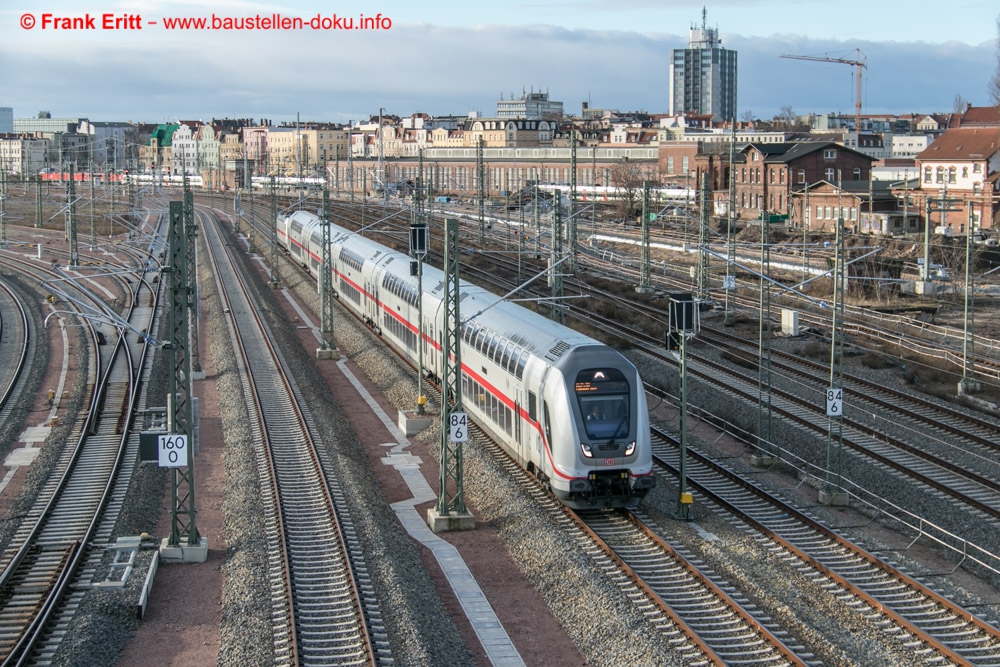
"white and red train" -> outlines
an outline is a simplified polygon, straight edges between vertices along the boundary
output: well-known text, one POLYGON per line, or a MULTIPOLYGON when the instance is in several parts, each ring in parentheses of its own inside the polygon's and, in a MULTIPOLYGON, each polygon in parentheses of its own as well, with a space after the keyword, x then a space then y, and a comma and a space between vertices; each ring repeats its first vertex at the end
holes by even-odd
MULTIPOLYGON (((462 281, 460 303, 462 316, 461 379, 464 410, 563 503, 574 508, 635 506, 654 485, 647 406, 642 382, 634 365, 612 348, 516 304, 505 301, 481 287, 462 281)), ((422 343, 425 371, 440 378, 444 274, 428 265, 423 268, 422 322, 418 327, 417 278, 411 275, 409 257, 331 223, 333 285, 340 301, 379 333, 399 353, 415 364, 422 343)), ((315 214, 299 211, 278 220, 278 242, 316 278, 322 266, 322 222, 315 214)))

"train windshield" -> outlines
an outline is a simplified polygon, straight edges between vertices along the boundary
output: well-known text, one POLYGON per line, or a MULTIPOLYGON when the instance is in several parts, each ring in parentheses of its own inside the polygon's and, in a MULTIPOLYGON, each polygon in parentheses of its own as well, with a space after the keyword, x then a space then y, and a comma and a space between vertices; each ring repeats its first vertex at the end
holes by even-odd
POLYGON ((605 369, 590 369, 582 371, 578 374, 575 384, 575 391, 587 435, 590 439, 607 439, 627 436, 629 431, 629 406, 630 390, 628 382, 620 370, 613 368, 605 369))

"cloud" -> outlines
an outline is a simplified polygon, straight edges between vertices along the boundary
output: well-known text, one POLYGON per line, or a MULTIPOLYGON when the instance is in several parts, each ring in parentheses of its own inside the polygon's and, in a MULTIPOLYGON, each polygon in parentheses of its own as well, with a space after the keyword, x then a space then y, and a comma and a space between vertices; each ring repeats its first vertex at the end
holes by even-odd
MULTIPOLYGON (((145 29, 142 34, 113 34, 98 41, 84 36, 19 35, 17 39, 0 40, 0 59, 7 71, 0 87, 0 104, 13 107, 18 118, 45 108, 57 116, 85 116, 99 120, 160 121, 173 118, 258 117, 290 121, 299 111, 305 119, 341 121, 375 114, 381 106, 391 113, 463 114, 473 109, 493 115, 497 98, 530 87, 548 90, 552 98, 564 102, 567 112, 577 112, 585 99, 596 107, 663 112, 667 110, 670 50, 686 46, 686 36, 619 31, 571 30, 549 26, 485 26, 454 28, 428 24, 409 24, 378 32, 263 31, 249 32, 172 32, 145 29)), ((974 103, 985 103, 985 88, 995 59, 993 43, 980 45, 891 42, 846 43, 783 34, 759 39, 724 34, 724 45, 739 52, 739 108, 767 118, 789 105, 799 113, 854 112, 853 68, 843 65, 778 59, 781 53, 818 54, 851 51, 858 45, 868 58, 863 99, 865 112, 949 111, 956 92, 974 103)))

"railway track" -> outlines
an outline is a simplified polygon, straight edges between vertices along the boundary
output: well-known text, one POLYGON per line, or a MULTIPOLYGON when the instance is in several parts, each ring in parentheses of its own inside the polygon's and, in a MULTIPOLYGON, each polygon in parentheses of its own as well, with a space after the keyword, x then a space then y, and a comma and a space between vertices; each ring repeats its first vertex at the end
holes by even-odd
MULTIPOLYGON (((871 381, 847 371, 844 375, 844 388, 849 391, 849 403, 863 412, 877 413, 895 433, 919 434, 919 444, 940 443, 947 449, 961 449, 973 454, 989 464, 1000 452, 1000 437, 995 423, 968 412, 960 411, 941 402, 936 402, 871 381), (904 427, 903 421, 913 426, 904 427), (888 414, 895 415, 890 421, 888 414)), ((771 348, 771 368, 787 375, 804 379, 817 388, 824 387, 828 381, 829 366, 783 351, 771 348)), ((713 327, 702 327, 699 337, 713 347, 730 352, 755 365, 757 361, 757 347, 749 345, 746 340, 732 333, 713 327)))
MULTIPOLYGON (((0 657, 4 664, 45 664, 53 659, 73 617, 74 602, 91 582, 104 554, 103 549, 94 550, 103 518, 113 514, 129 480, 122 472, 127 456, 131 421, 137 401, 140 375, 149 346, 148 339, 131 334, 123 326, 108 324, 111 320, 126 322, 132 331, 151 331, 156 313, 155 288, 138 275, 121 321, 102 300, 75 281, 66 281, 67 275, 59 272, 60 286, 71 282, 78 301, 89 305, 83 317, 90 325, 90 345, 93 355, 90 367, 90 392, 86 417, 75 424, 55 468, 39 494, 39 499, 23 519, 11 545, 0 558, 0 657)), ((70 301, 67 312, 84 310, 70 301)))
MULTIPOLYGON (((945 661, 955 664, 1000 665, 1000 631, 919 581, 862 549, 824 525, 697 452, 689 450, 685 467, 689 487, 708 505, 728 520, 741 523, 758 533, 758 539, 766 549, 784 551, 802 576, 819 582, 831 595, 840 596, 846 593, 858 601, 852 605, 860 614, 882 614, 886 620, 882 625, 883 631, 891 634, 908 633, 906 640, 925 664, 933 664, 945 661)), ((654 428, 656 461, 673 475, 679 474, 680 456, 675 439, 654 428)))
POLYGON ((6 282, 0 280, 0 365, 3 375, 0 379, 0 423, 5 423, 20 393, 19 383, 28 360, 32 358, 36 343, 33 325, 19 296, 6 282))
POLYGON ((262 491, 269 516, 265 532, 271 545, 270 570, 274 626, 274 655, 279 664, 391 664, 392 655, 384 642, 377 597, 367 581, 365 560, 341 490, 325 466, 314 440, 312 420, 279 352, 271 342, 268 327, 259 315, 261 308, 244 279, 215 221, 202 214, 206 239, 224 306, 232 318, 231 335, 242 363, 241 374, 255 439, 262 444, 258 465, 267 488, 262 491))
MULTIPOLYGON (((860 582, 847 580, 828 563, 847 569, 856 567, 857 552, 853 556, 840 558, 823 553, 823 557, 806 555, 816 576, 838 580, 844 578, 841 588, 860 600, 860 604, 873 613, 886 605, 885 598, 895 602, 907 597, 900 605, 904 613, 891 612, 885 615, 890 620, 884 624, 887 632, 913 638, 912 645, 929 664, 950 661, 960 664, 992 664, 996 657, 996 631, 986 624, 973 618, 968 621, 972 625, 964 625, 966 612, 940 596, 938 602, 946 611, 939 614, 928 614, 926 627, 907 619, 906 614, 912 616, 919 615, 914 609, 922 605, 918 598, 925 593, 921 590, 915 599, 913 595, 905 596, 886 584, 884 579, 873 576, 866 580, 859 574, 860 582)), ((875 570, 882 571, 889 567, 876 559, 875 570)), ((620 531, 621 527, 617 524, 607 530, 612 534, 620 531)), ((623 541, 628 543, 632 538, 623 541)))
POLYGON ((701 650, 715 662, 726 665, 820 665, 820 661, 778 624, 763 614, 746 598, 678 548, 671 546, 650 527, 640 512, 634 511, 626 516, 616 512, 578 512, 589 533, 644 592, 664 605, 661 610, 679 626, 692 634, 701 650))

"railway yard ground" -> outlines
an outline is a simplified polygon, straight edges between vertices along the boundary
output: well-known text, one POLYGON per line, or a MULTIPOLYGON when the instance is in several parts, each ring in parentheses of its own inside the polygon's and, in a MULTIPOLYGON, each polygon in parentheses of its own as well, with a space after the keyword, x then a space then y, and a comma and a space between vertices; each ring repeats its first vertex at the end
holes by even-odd
MULTIPOLYGON (((197 460, 198 529, 209 541, 206 563, 160 565, 144 619, 139 623, 125 601, 139 584, 133 581, 123 594, 91 598, 75 627, 62 664, 267 665, 273 656, 258 644, 271 592, 259 572, 264 559, 255 465, 227 321, 210 270, 200 264, 202 295, 200 352, 206 378, 193 384, 200 401, 201 451, 197 460)), ((370 563, 391 637, 403 641, 393 647, 395 665, 486 665, 491 661, 432 551, 411 540, 399 526, 397 505, 411 498, 411 487, 388 453, 396 439, 379 413, 394 421, 398 410, 413 408, 417 393, 415 377, 361 323, 339 315, 334 328, 341 361, 316 361, 316 284, 283 257, 280 289, 267 289, 266 252, 251 260, 267 320, 297 370, 299 386, 319 415, 320 429, 337 446, 336 463, 345 473, 349 502, 365 517, 357 528, 378 560, 370 563), (372 398, 373 406, 351 381, 352 375, 372 398)), ((474 446, 466 452, 466 501, 476 520, 476 530, 439 535, 458 550, 524 663, 532 665, 686 664, 669 655, 669 642, 644 630, 643 612, 612 586, 572 539, 556 535, 557 528, 510 482, 505 472, 474 446)), ((710 505, 695 503, 691 522, 675 520, 677 484, 664 477, 642 505, 666 535, 746 594, 767 615, 782 618, 814 655, 811 665, 910 665, 914 655, 905 637, 886 637, 877 620, 824 597, 820 583, 800 580, 788 558, 779 557, 710 505)), ((994 625, 1000 625, 1000 578, 958 567, 962 558, 915 537, 867 507, 819 505, 821 480, 792 465, 752 466, 753 447, 706 419, 688 415, 689 443, 785 498, 937 588, 994 625)), ((850 338, 844 356, 845 371, 884 386, 931 397, 999 424, 1000 385, 985 381, 977 405, 953 397, 961 374, 930 359, 850 338)), ((21 417, 26 426, 47 426, 54 441, 81 409, 72 389, 83 381, 72 350, 75 328, 49 325, 46 330, 48 364, 32 407, 21 417), (44 391, 61 383, 68 388, 50 407, 44 391)), ((167 473, 147 466, 140 470, 119 525, 160 538, 170 533, 170 485, 167 473)), ((34 254, 41 243, 43 262, 58 261, 67 247, 61 229, 37 229, 16 223, 30 218, 29 202, 7 228, 9 253, 34 254)), ((692 383, 688 401, 743 428, 758 420, 756 411, 703 384, 692 383)), ((0 492, 0 513, 21 513, 43 481, 26 466, 16 468, 0 492)), ((439 432, 437 424, 409 440, 406 450, 431 489, 437 489, 439 432)), ((829 364, 830 339, 806 326, 799 338, 774 337, 772 349, 829 364)), ((676 394, 677 371, 633 347, 623 351, 649 383, 676 394)), ((1000 303, 996 297, 976 297, 975 325, 978 334, 1000 339, 1000 303)), ((756 341, 758 319, 742 315, 729 322, 719 310, 705 315, 702 323, 756 341)), ((915 488, 896 495, 919 515, 928 505, 947 515, 946 498, 915 488)), ((650 397, 650 422, 677 433, 680 413, 675 405, 650 397)), ((772 441, 789 452, 800 455, 806 447, 801 430, 775 422, 772 441)), ((896 482, 894 477, 849 460, 844 464, 869 491, 896 482)), ((98 249, 83 254, 96 261, 117 262, 110 239, 123 240, 113 227, 97 227, 98 249)), ((940 305, 933 318, 937 324, 961 327, 962 305, 957 298, 940 305)), ((690 351, 738 367, 733 355, 696 337, 690 351)), ((164 395, 162 361, 153 398, 164 395)), ((421 518, 435 502, 425 500, 414 506, 421 518)), ((983 546, 1000 555, 1000 536, 983 546)), ((11 441, 0 452, 4 457, 22 444, 11 441)), ((90 236, 80 235, 80 249, 87 248, 90 236)), ((43 308, 45 293, 35 290, 43 308)))

